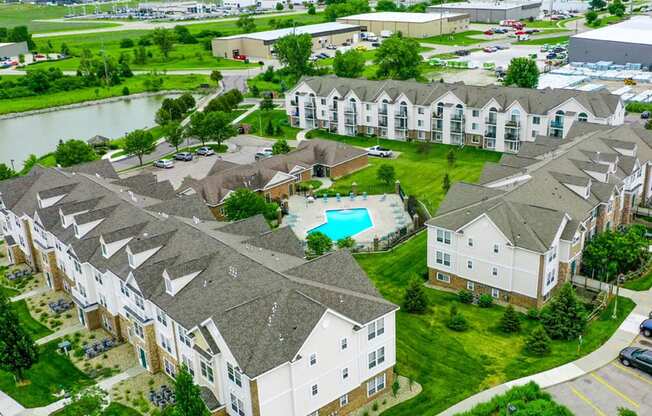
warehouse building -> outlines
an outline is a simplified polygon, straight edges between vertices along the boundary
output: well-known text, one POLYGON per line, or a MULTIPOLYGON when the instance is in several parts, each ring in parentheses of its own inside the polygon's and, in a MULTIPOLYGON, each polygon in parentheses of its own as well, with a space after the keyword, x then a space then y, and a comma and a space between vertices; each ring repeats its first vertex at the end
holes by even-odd
POLYGON ((325 23, 253 33, 249 33, 213 39, 212 44, 213 55, 217 57, 232 58, 238 55, 244 55, 248 57, 268 59, 272 58, 273 46, 277 40, 289 34, 310 34, 313 39, 313 49, 318 49, 330 44, 339 45, 345 42, 356 42, 360 31, 360 26, 335 22, 325 23))
POLYGON ((27 42, 23 42, 9 43, 0 43, 0 58, 17 58, 19 55, 28 53, 28 49, 27 42))
POLYGON ((469 14, 471 22, 488 23, 498 23, 502 20, 506 20, 510 19, 517 20, 522 20, 532 18, 536 18, 540 15, 541 1, 527 1, 501 2, 470 2, 448 3, 441 7, 439 5, 428 7, 428 13, 454 12, 469 14))
POLYGON ((411 13, 390 12, 380 12, 376 13, 368 13, 349 16, 338 18, 336 22, 358 25, 362 30, 379 34, 384 31, 399 32, 408 37, 421 38, 435 36, 442 34, 457 33, 468 29, 469 23, 469 15, 462 13, 452 13, 448 12, 441 14, 411 13))
POLYGON ((614 64, 623 65, 630 63, 646 66, 652 66, 652 17, 646 16, 639 16, 617 24, 575 35, 570 38, 569 51, 569 61, 592 63, 602 61, 608 61, 614 64))

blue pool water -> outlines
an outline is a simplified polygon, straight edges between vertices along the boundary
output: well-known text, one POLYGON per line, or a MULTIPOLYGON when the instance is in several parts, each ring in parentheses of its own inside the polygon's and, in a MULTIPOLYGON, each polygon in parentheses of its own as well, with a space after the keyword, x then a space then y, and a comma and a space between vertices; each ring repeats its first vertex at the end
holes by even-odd
POLYGON ((366 208, 356 208, 352 209, 326 210, 326 222, 323 224, 308 231, 309 234, 318 231, 323 233, 335 241, 354 235, 373 226, 371 216, 366 208))

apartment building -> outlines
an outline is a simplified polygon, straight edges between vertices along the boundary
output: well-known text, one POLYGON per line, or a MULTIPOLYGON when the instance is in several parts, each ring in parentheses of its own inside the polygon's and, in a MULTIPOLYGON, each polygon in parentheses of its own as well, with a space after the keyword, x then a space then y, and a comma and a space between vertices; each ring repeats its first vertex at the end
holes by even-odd
POLYGON ((321 128, 344 135, 367 135, 396 140, 421 140, 447 144, 472 146, 502 152, 518 152, 522 143, 534 141, 540 135, 564 138, 576 122, 587 122, 613 126, 623 124, 625 109, 619 97, 606 92, 584 92, 573 90, 542 90, 496 86, 472 86, 461 83, 434 83, 426 84, 409 81, 374 81, 323 76, 303 78, 286 96, 286 108, 291 125, 306 129, 321 128))
POLYGON ((564 141, 549 137, 540 137, 531 143, 524 143, 517 155, 504 154, 499 163, 486 163, 479 184, 457 183, 452 186, 435 216, 427 222, 428 232, 427 259, 430 283, 457 290, 466 289, 478 294, 487 293, 497 299, 527 308, 542 306, 558 287, 580 271, 582 251, 586 242, 596 234, 631 222, 633 210, 637 205, 649 203, 651 194, 652 134, 638 125, 611 127, 582 122, 573 127, 564 141))
POLYGON ((12 263, 27 263, 44 274, 49 288, 68 292, 74 300, 80 321, 87 329, 102 328, 132 345, 141 365, 152 373, 162 371, 172 377, 184 363, 202 390, 202 397, 213 415, 347 415, 391 386, 395 361, 395 306, 382 298, 350 254, 343 250, 308 261, 304 259, 302 245, 289 228, 271 230, 261 215, 230 224, 218 223, 198 195, 176 195, 169 182, 158 182, 152 173, 120 179, 106 160, 66 169, 35 167, 29 175, 0 182, 0 225, 12 263))

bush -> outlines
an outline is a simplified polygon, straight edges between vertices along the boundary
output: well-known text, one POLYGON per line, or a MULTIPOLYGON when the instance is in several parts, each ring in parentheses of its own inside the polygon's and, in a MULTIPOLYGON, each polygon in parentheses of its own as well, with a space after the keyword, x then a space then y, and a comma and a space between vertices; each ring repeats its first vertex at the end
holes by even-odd
POLYGON ((130 91, 128 87, 126 86, 124 86, 122 90, 122 95, 125 96, 130 95, 130 91))
POLYGON ((518 314, 514 309, 512 305, 508 305, 502 317, 500 322, 500 326, 502 331, 508 333, 514 333, 520 331, 520 320, 518 314))
POLYGON ((538 309, 536 308, 529 308, 527 312, 527 318, 531 320, 539 320, 540 316, 540 313, 538 309))
POLYGON ((450 307, 450 315, 448 320, 446 326, 450 329, 457 332, 465 332, 468 328, 468 324, 466 320, 463 315, 459 312, 455 303, 450 307))
POLYGON ((133 40, 129 38, 125 38, 120 41, 120 48, 131 48, 135 46, 135 44, 133 40))
POLYGON ((332 249, 332 241, 329 237, 322 233, 317 231, 309 234, 307 238, 307 245, 310 252, 313 256, 319 256, 324 254, 328 252, 332 249))
POLYGON ((479 307, 484 308, 488 308, 492 306, 493 304, 493 298, 488 294, 482 294, 478 299, 477 303, 479 307))
POLYGON ((503 394, 495 396, 488 402, 478 404, 469 411, 462 414, 465 416, 487 416, 506 415, 506 409, 509 404, 516 404, 518 411, 512 414, 525 416, 536 415, 573 416, 573 414, 565 407, 553 401, 549 393, 545 392, 533 381, 525 385, 514 387, 510 389, 503 394))
POLYGON ((337 247, 341 249, 346 248, 350 248, 348 249, 355 247, 355 240, 349 236, 349 237, 344 238, 337 241, 337 247))
POLYGON ((458 292, 458 298, 461 303, 465 304, 469 304, 473 302, 473 293, 467 290, 463 289, 458 292))
POLYGON ((618 412, 618 416, 637 416, 637 413, 627 408, 621 407, 620 406, 617 410, 618 412))
POLYGON ((425 292, 421 280, 414 276, 410 281, 406 290, 404 297, 404 302, 403 302, 405 310, 410 313, 423 313, 427 308, 427 300, 425 292))
POLYGON ((396 397, 400 389, 400 385, 397 378, 395 378, 392 384, 392 393, 393 397, 396 397))
POLYGON ((546 331, 542 326, 537 326, 530 334, 525 341, 525 351, 533 355, 539 356, 543 356, 549 354, 551 349, 550 344, 551 340, 546 331))

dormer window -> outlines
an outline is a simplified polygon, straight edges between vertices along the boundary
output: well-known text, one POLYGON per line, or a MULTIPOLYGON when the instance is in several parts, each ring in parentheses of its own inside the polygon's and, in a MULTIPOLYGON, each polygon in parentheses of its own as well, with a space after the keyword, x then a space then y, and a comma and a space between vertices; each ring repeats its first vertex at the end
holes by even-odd
POLYGON ((108 258, 108 252, 106 244, 103 242, 101 242, 101 250, 103 257, 108 258))
POLYGON ((132 269, 135 268, 136 268, 134 259, 134 255, 132 254, 130 250, 127 250, 128 261, 129 265, 132 269))
POLYGON ((166 292, 167 293, 172 296, 173 296, 173 290, 171 281, 169 277, 164 277, 166 292))
POLYGON ((76 237, 79 238, 80 238, 80 233, 78 225, 75 223, 73 223, 74 232, 76 237))
POLYGON ((63 213, 63 212, 60 211, 59 213, 62 226, 65 228, 67 227, 65 217, 63 213))

